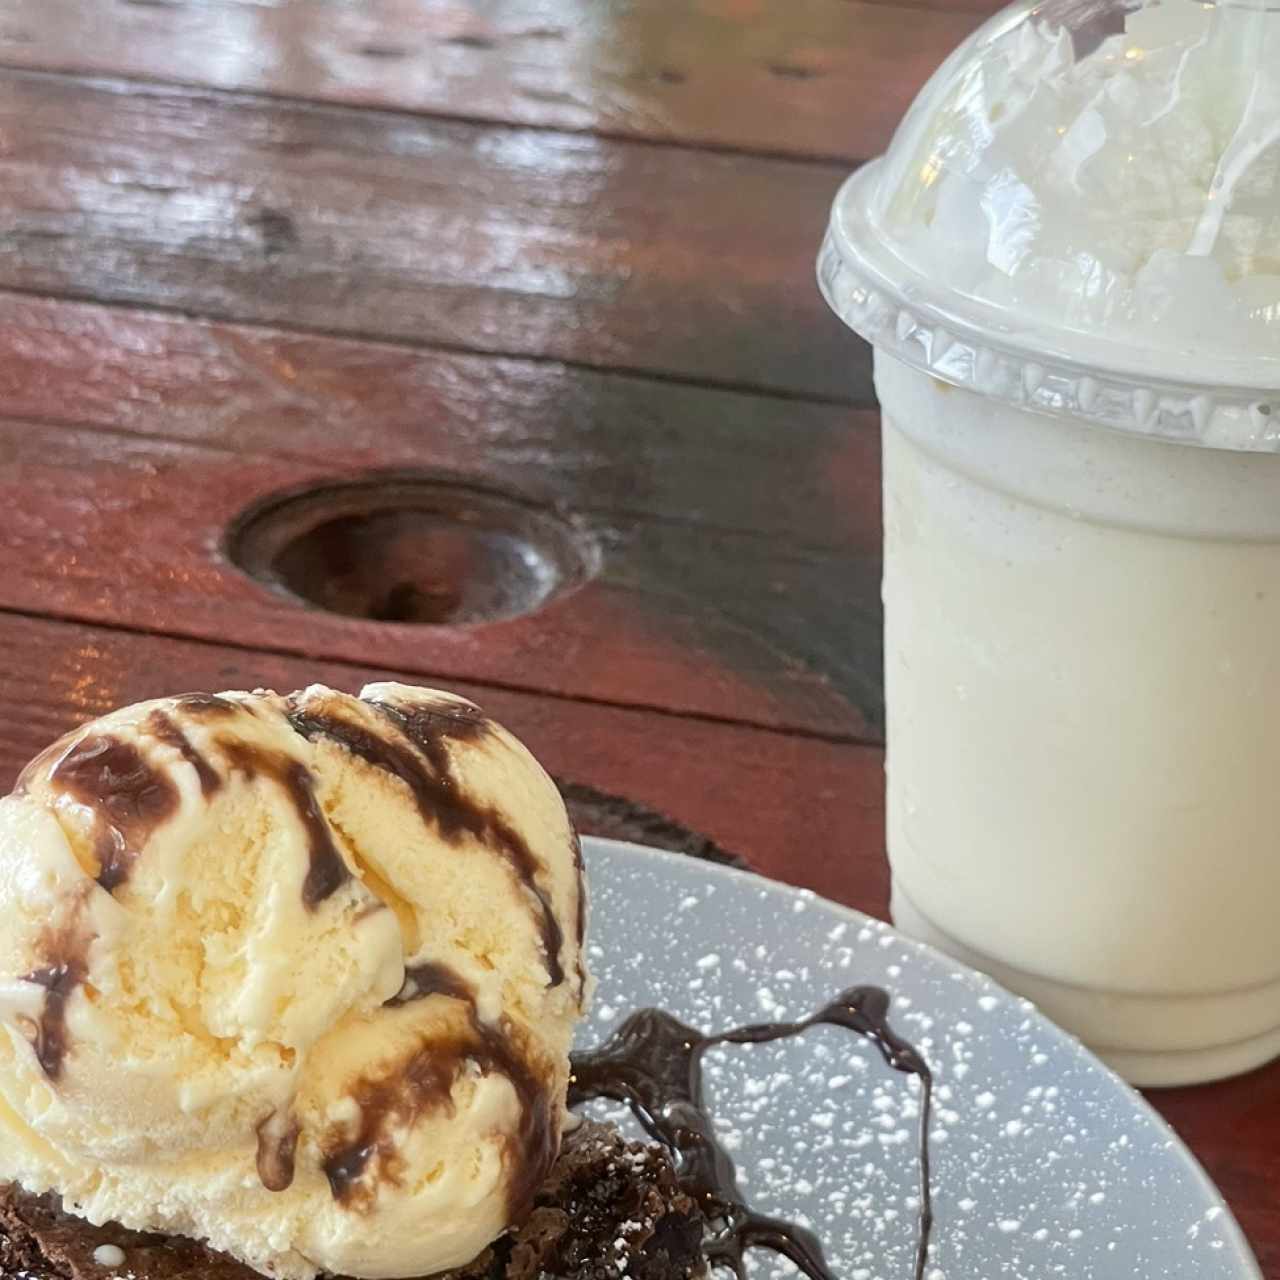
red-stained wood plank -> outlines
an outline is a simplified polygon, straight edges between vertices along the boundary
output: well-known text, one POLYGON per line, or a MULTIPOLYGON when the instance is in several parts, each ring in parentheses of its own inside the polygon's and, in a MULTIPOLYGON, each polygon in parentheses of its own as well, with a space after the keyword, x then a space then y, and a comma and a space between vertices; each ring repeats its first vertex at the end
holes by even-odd
MULTIPOLYGON (((883 779, 879 749, 823 742, 734 725, 716 724, 631 709, 599 707, 452 680, 448 686, 472 697, 521 737, 555 776, 629 798, 663 813, 742 857, 755 869, 881 915, 887 910, 887 880, 882 857, 883 779)), ((374 665, 337 663, 0 613, 0 640, 6 656, 0 667, 0 790, 7 790, 22 764, 59 733, 121 704, 183 690, 269 687, 287 691, 316 681, 353 691, 373 679, 417 679, 414 673, 374 665)))
POLYGON ((1263 1275, 1271 1280, 1280 1276, 1280 1119, 1280 1061, 1231 1081, 1185 1089, 1151 1091, 1147 1096, 1181 1136, 1223 1192, 1254 1249, 1263 1275))
POLYGON ((78 0, 9 0, 0 29, 0 62, 19 67, 137 76, 304 99, 425 112, 712 146, 861 160, 880 152, 915 93, 946 54, 998 6, 991 0, 944 0, 913 12, 854 0, 525 0, 495 6, 472 0, 446 5, 418 0, 368 0, 358 5, 322 5, 306 0, 247 5, 236 0, 155 5, 78 0))
POLYGON ((866 350, 824 306, 814 282, 814 257, 844 168, 604 139, 111 82, 86 83, 60 76, 11 71, 0 76, 0 288, 132 304, 308 329, 532 356, 865 404, 872 402, 866 350))
MULTIPOLYGON (((528 616, 480 625, 423 627, 320 612, 253 581, 228 564, 221 548, 230 525, 247 506, 272 495, 368 472, 337 465, 333 452, 307 459, 119 434, 105 430, 0 420, 0 507, 5 513, 0 550, 0 607, 385 665, 450 678, 468 677, 617 704, 639 705, 849 738, 872 738, 879 732, 879 651, 878 558, 786 546, 766 536, 604 511, 579 511, 577 530, 598 547, 599 571, 592 579, 528 616)), ((325 551, 323 571, 332 578, 346 574, 336 551, 325 551)))
POLYGON ((16 608, 336 657, 367 658, 424 672, 475 676, 528 688, 862 739, 880 732, 878 442, 874 415, 529 362, 427 354, 373 344, 282 334, 95 307, 0 296, 0 395, 12 419, 0 427, 0 499, 9 506, 0 553, 0 603, 16 608), (599 578, 529 618, 483 626, 428 628, 379 624, 306 610, 230 570, 217 550, 234 516, 255 500, 294 486, 392 469, 445 477, 573 515, 602 549, 599 578))
POLYGON ((534 361, 416 351, 389 345, 203 322, 140 312, 0 294, 0 406, 8 417, 69 425, 107 427, 136 434, 351 468, 427 467, 570 511, 637 515, 775 537, 785 547, 826 549, 844 555, 875 555, 880 541, 878 413, 684 385, 534 361))
MULTIPOLYGON (((742 857, 756 870, 884 917, 888 882, 882 851, 882 778, 877 749, 816 741, 735 725, 713 724, 635 710, 598 707, 463 682, 451 682, 522 736, 553 773, 563 779, 618 794, 665 813, 742 857)), ((182 690, 266 686, 287 690, 315 680, 351 690, 374 678, 414 678, 410 673, 0 614, 0 639, 7 658, 0 670, 0 789, 9 786, 22 763, 64 730, 120 704, 182 690)), ((1179 1130, 1225 1194, 1258 1253, 1265 1276, 1280 1275, 1280 1209, 1274 1193, 1280 1177, 1280 1063, 1239 1080, 1195 1089, 1152 1092, 1149 1099, 1179 1130)))

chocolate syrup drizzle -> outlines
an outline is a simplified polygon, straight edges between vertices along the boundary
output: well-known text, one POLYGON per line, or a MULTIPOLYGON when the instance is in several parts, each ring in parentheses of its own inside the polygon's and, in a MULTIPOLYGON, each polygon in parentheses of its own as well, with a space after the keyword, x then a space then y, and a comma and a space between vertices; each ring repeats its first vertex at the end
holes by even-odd
POLYGON ((575 927, 578 950, 576 968, 579 1006, 584 1009, 588 978, 586 963, 586 940, 588 905, 584 858, 580 836, 577 831, 572 830, 572 848, 576 878, 577 898, 575 927))
POLYGON ((190 764, 196 772, 203 796, 208 797, 217 791, 222 784, 222 779, 203 754, 196 749, 180 726, 164 711, 158 709, 151 712, 146 719, 145 728, 152 737, 176 749, 185 761, 190 764))
POLYGON ((535 879, 542 866, 523 836, 495 806, 480 803, 466 794, 453 772, 447 744, 450 740, 473 741, 489 732, 489 724, 478 711, 452 702, 406 708, 371 701, 368 705, 393 726, 412 747, 373 732, 365 726, 327 710, 305 709, 292 703, 286 715, 295 730, 308 739, 323 737, 340 744, 370 765, 402 780, 413 795, 423 821, 452 843, 465 834, 486 844, 504 857, 539 904, 539 924, 551 987, 558 986, 565 978, 560 956, 564 936, 552 904, 535 879))
POLYGON ((406 969, 404 985, 399 993, 386 1002, 386 1007, 400 1007, 437 994, 463 1001, 474 1007, 475 996, 471 985, 447 964, 436 962, 426 962, 406 969))
POLYGON ((315 797, 312 775, 306 766, 289 755, 228 738, 219 739, 219 748, 230 764, 251 779, 263 774, 276 781, 289 796, 307 836, 309 851, 309 866, 303 885, 303 902, 312 911, 351 878, 351 873, 336 846, 331 829, 315 797))
POLYGON ((457 1076, 467 1062, 475 1063, 483 1074, 501 1074, 511 1082, 520 1105, 520 1122, 508 1145, 508 1220, 519 1221, 527 1214, 558 1153, 550 1087, 520 1048, 514 1027, 506 1023, 496 1028, 479 1019, 471 985, 447 965, 431 962, 409 968, 402 991, 386 1005, 396 1009, 433 995, 444 995, 466 1004, 470 1018, 467 1033, 445 1041, 433 1038, 392 1074, 357 1081, 351 1092, 361 1112, 357 1132, 329 1144, 322 1166, 335 1200, 344 1205, 358 1208, 371 1198, 371 1190, 361 1179, 375 1161, 379 1176, 395 1183, 399 1173, 395 1143, 387 1133, 389 1120, 408 1122, 431 1110, 448 1105, 457 1076))
POLYGON ((34 1047, 37 1059, 46 1077, 52 1082, 60 1078, 67 1049, 66 1018, 66 1003, 71 995, 86 978, 87 964, 83 956, 75 955, 58 964, 39 969, 25 976, 24 981, 42 987, 45 993, 34 1039, 34 1047))
POLYGON ((259 1177, 265 1189, 274 1192, 286 1191, 294 1181, 297 1149, 301 1133, 300 1123, 287 1111, 275 1111, 260 1123, 257 1129, 257 1152, 256 1165, 259 1177))
POLYGON ((175 696, 169 701, 175 706, 190 714, 197 714, 209 717, 229 716, 242 712, 253 714, 252 704, 222 697, 210 693, 198 691, 175 696))
MULTIPOLYGON (((96 883, 109 894, 125 882, 151 831, 178 809, 179 797, 176 786, 164 772, 154 769, 135 745, 108 734, 92 734, 71 742, 48 771, 48 785, 89 808, 92 814, 92 836, 96 883)), ((37 1060, 48 1081, 59 1081, 69 1049, 66 1020, 68 1003, 89 973, 87 953, 92 937, 78 921, 86 899, 81 895, 70 906, 70 919, 61 928, 47 930, 39 945, 43 964, 22 979, 44 990, 42 1006, 32 1039, 37 1060)), ((33 761, 20 776, 17 790, 26 791, 38 766, 50 758, 52 748, 33 761)))
POLYGON ((58 761, 49 773, 49 783, 92 809, 94 816, 93 842, 98 869, 95 880, 109 893, 125 882, 142 845, 154 827, 177 810, 179 796, 175 785, 166 774, 153 768, 135 745, 111 736, 94 734, 80 739, 58 761))
POLYGON ((677 1174, 682 1189, 700 1204, 711 1225, 705 1248, 711 1266, 727 1266, 743 1278, 745 1249, 758 1245, 788 1257, 811 1280, 835 1280, 816 1237, 805 1228, 754 1212, 741 1195, 732 1158, 718 1140, 703 1100, 701 1063, 706 1050, 716 1045, 764 1043, 793 1037, 818 1024, 838 1025, 872 1041, 890 1068, 921 1080, 920 1151, 921 1188, 914 1280, 924 1280, 933 1220, 928 1139, 932 1105, 932 1075, 921 1053, 895 1033, 888 1023, 889 995, 873 985, 848 989, 813 1015, 796 1022, 749 1025, 706 1036, 658 1009, 645 1009, 631 1015, 602 1047, 573 1055, 569 1100, 571 1106, 600 1097, 627 1103, 645 1130, 677 1156, 677 1174))
MULTIPOLYGON (((109 893, 127 880, 133 864, 153 829, 176 812, 180 801, 177 787, 166 773, 149 762, 136 745, 109 734, 91 734, 74 741, 48 771, 48 784, 90 808, 94 815, 93 839, 98 884, 109 893)), ((217 791, 223 781, 206 758, 194 747, 183 730, 167 712, 157 707, 146 718, 141 728, 152 737, 176 749, 194 769, 205 797, 217 791)), ((240 705, 213 695, 193 692, 169 700, 172 706, 192 714, 221 717, 238 712, 240 705)), ((36 757, 20 774, 16 790, 25 792, 36 769, 48 759, 54 747, 36 757)))

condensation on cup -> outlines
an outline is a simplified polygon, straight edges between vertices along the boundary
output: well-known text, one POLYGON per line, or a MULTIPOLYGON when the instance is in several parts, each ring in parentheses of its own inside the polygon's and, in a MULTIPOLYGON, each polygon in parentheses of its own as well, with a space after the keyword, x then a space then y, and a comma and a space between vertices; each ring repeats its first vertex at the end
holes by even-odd
POLYGON ((1006 9, 953 54, 920 95, 884 156, 855 173, 837 197, 818 269, 824 295, 847 324, 874 344, 876 388, 883 407, 888 825, 895 922, 1033 999, 1137 1084, 1183 1084, 1242 1072, 1280 1054, 1280 11, 1173 0, 1048 3, 1006 9))

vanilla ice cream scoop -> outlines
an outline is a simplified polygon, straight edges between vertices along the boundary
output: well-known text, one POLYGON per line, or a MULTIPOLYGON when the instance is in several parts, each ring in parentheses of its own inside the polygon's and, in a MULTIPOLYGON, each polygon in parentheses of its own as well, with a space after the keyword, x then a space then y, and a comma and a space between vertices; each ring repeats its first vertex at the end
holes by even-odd
POLYGON ((197 1237, 271 1275, 305 1279, 323 1271, 369 1278, 419 1276, 466 1263, 524 1213, 559 1149, 571 1038, 588 992, 582 951, 585 908, 579 847, 555 786, 523 746, 469 702, 439 691, 376 683, 356 698, 317 685, 287 698, 266 692, 179 696, 125 708, 75 731, 35 759, 0 805, 0 1180, 61 1194, 68 1209, 91 1220, 197 1237))

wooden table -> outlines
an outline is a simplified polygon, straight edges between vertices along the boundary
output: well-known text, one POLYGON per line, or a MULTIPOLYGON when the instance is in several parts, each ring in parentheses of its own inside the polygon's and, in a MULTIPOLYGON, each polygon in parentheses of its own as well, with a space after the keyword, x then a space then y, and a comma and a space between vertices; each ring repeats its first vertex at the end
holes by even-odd
MULTIPOLYGON (((390 672, 465 689, 524 736, 563 781, 583 826, 722 856, 884 915, 878 571, 878 438, 867 351, 828 314, 813 285, 813 260, 831 197, 848 170, 883 147, 902 109, 945 52, 982 20, 990 0, 363 0, 0 0, 0 640, 0 764, 5 778, 57 732, 117 704, 178 689, 359 683, 390 672), (564 550, 559 593, 534 613, 494 622, 427 626, 308 610, 228 563, 228 529, 267 496, 389 473, 432 477, 465 534, 475 509, 533 525, 564 550)), ((1223 1085, 1151 1095, 1228 1194, 1269 1275, 1280 1276, 1280 1066, 1223 1085)), ((465 537, 441 583, 363 599, 381 618, 455 617, 470 575, 495 572, 502 555, 465 537)), ((365 572, 414 552, 418 533, 393 525, 369 547, 339 521, 336 546, 302 548, 301 580, 365 572)))

